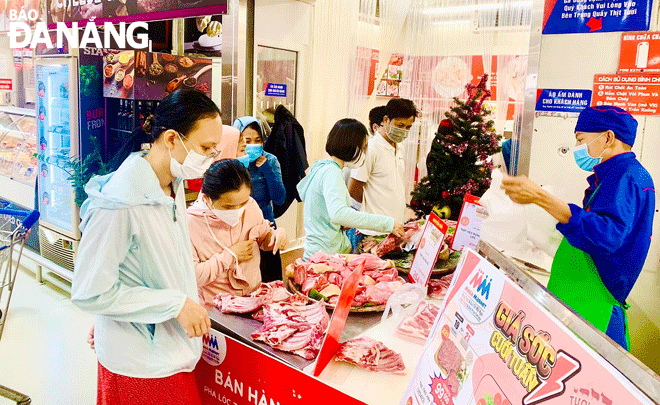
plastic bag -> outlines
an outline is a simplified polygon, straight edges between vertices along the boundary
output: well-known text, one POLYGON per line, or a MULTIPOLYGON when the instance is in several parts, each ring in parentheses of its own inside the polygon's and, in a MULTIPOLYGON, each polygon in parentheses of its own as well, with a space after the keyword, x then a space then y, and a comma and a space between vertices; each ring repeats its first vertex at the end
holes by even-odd
POLYGON ((417 283, 406 283, 391 295, 387 302, 386 307, 381 318, 381 322, 386 321, 391 310, 393 316, 397 316, 401 314, 405 308, 409 307, 416 308, 420 302, 424 300, 427 294, 427 287, 417 283))
POLYGON ((503 173, 499 170, 492 171, 492 180, 490 188, 484 193, 479 202, 488 211, 488 217, 482 222, 481 239, 502 250, 514 251, 524 249, 528 246, 527 239, 527 232, 526 211, 524 206, 513 202, 501 187, 503 178, 503 173))

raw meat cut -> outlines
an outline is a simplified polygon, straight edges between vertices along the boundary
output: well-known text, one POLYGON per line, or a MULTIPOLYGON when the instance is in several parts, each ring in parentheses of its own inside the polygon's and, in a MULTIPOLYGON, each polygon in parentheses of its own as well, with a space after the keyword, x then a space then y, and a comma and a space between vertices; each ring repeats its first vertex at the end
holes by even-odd
POLYGON ((264 297, 256 297, 248 296, 242 297, 229 294, 220 294, 214 298, 214 306, 224 313, 236 313, 240 314, 253 312, 262 307, 264 297))
POLYGON ((382 305, 386 304, 390 296, 403 285, 405 284, 405 281, 401 280, 394 281, 380 282, 374 286, 370 286, 366 288, 366 296, 367 302, 373 303, 377 305, 382 305))
POLYGON ((241 314, 255 312, 265 305, 275 302, 285 301, 290 299, 295 295, 288 292, 282 281, 274 281, 269 283, 262 283, 259 288, 247 296, 242 297, 229 294, 220 294, 214 298, 214 306, 224 313, 237 313, 241 314))
POLYGON ((453 371, 455 372, 459 370, 463 361, 462 356, 458 348, 451 340, 448 340, 443 342, 441 346, 436 355, 437 360, 439 365, 449 374, 453 371))
POLYGON ((335 356, 335 361, 344 361, 374 372, 387 372, 397 374, 403 374, 403 370, 405 370, 405 366, 401 355, 386 347, 383 343, 368 337, 364 336, 359 338, 347 341, 341 344, 335 356))
POLYGON ((329 317, 322 302, 318 302, 311 305, 295 305, 287 303, 274 303, 263 307, 263 326, 251 334, 252 339, 263 342, 276 349, 293 353, 310 360, 317 356, 321 346, 324 332, 328 325, 329 317))
POLYGON ((335 305, 338 299, 336 293, 340 290, 345 280, 364 262, 365 266, 352 307, 360 307, 366 304, 377 305, 385 304, 394 291, 406 282, 403 278, 399 277, 398 272, 391 260, 383 260, 371 254, 364 254, 354 257, 349 261, 343 256, 335 254, 331 255, 319 252, 310 257, 308 263, 298 260, 287 267, 287 277, 292 278, 303 294, 308 296, 313 288, 326 298, 329 305, 335 305))
POLYGON ((388 235, 381 243, 369 250, 373 254, 379 257, 382 257, 388 253, 395 250, 401 250, 401 248, 407 244, 420 229, 420 224, 416 221, 412 221, 405 224, 404 227, 405 235, 401 239, 392 234, 388 235))
POLYGON ((428 287, 428 296, 432 298, 437 299, 443 300, 444 299, 453 279, 453 273, 438 279, 433 279, 429 280, 428 287))
POLYGON ((396 330, 397 335, 404 339, 412 341, 421 344, 425 344, 427 340, 433 325, 440 309, 436 305, 429 303, 421 302, 413 315, 408 317, 403 320, 396 330))

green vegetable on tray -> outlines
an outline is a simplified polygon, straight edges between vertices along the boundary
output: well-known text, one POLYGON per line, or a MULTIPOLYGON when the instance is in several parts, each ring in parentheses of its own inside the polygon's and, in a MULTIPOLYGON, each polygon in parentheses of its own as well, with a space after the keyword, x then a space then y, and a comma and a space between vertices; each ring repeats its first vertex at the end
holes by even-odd
POLYGON ((329 301, 329 298, 324 296, 320 292, 315 289, 311 289, 309 295, 309 297, 318 301, 322 301, 327 302, 329 301))

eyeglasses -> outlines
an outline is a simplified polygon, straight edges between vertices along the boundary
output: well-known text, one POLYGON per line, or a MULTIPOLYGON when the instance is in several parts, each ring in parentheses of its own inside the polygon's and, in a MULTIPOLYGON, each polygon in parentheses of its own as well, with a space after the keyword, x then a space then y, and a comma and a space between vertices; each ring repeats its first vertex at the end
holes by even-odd
MULTIPOLYGON (((214 159, 221 153, 221 151, 217 149, 217 145, 210 149, 213 151, 210 153, 205 155, 207 158, 214 159)), ((185 139, 189 141, 190 142, 189 138, 183 134, 175 130, 174 130, 180 137, 185 139)), ((185 149, 185 144, 184 147, 185 149)))

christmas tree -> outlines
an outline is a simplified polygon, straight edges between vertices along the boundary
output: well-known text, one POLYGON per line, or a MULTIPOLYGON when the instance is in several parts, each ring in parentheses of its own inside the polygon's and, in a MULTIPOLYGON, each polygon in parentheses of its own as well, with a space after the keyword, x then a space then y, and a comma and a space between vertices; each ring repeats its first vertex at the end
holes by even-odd
POLYGON ((488 75, 484 75, 478 85, 469 84, 466 86, 468 98, 466 102, 454 97, 455 106, 445 113, 446 119, 442 120, 439 126, 426 161, 428 173, 413 190, 410 207, 421 217, 429 214, 435 206, 440 208, 447 218, 457 220, 465 194, 480 196, 490 187, 492 165, 488 160, 490 156, 499 151, 499 136, 494 133, 494 121, 484 119, 491 113, 482 103, 492 95, 486 87, 488 75))

